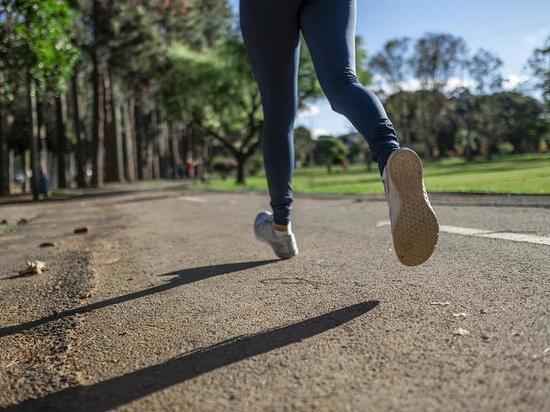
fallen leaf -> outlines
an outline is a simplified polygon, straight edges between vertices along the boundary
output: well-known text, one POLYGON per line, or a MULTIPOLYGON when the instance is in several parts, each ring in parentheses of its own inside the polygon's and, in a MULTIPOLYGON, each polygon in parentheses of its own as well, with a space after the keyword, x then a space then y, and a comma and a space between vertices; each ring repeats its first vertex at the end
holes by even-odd
POLYGON ((1 225, 7 225, 8 223, 9 222, 5 219, 2 219, 0 222, 1 225))
POLYGON ((27 260, 25 269, 21 270, 18 274, 25 275, 35 274, 37 275, 42 274, 43 271, 47 269, 46 265, 44 262, 40 261, 34 261, 32 262, 28 261, 27 260))
POLYGON ((74 234, 84 234, 89 232, 89 229, 86 225, 85 227, 81 227, 77 228, 74 229, 74 234))
POLYGON ((55 247, 56 245, 55 243, 51 242, 44 242, 39 245, 40 248, 55 247))
POLYGON ((440 302, 436 301, 434 302, 430 302, 430 305, 439 306, 446 306, 450 305, 450 302, 440 302))
POLYGON ((24 218, 20 218, 17 222, 18 225, 23 225, 28 223, 30 219, 22 217, 24 218))
POLYGON ((462 328, 458 328, 452 333, 455 335, 461 336, 465 336, 470 335, 470 332, 467 330, 462 328))
POLYGON ((456 318, 465 318, 469 315, 467 313, 463 312, 459 313, 453 313, 452 316, 456 318))

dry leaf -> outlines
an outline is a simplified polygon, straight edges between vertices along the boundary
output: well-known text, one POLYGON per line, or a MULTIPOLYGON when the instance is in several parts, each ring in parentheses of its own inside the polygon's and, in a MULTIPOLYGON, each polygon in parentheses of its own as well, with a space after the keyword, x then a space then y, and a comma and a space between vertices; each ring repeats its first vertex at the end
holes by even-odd
POLYGON ((450 302, 439 302, 435 301, 437 302, 430 302, 430 305, 439 306, 447 306, 451 304, 450 302))
POLYGON ((55 243, 51 242, 44 242, 40 244, 39 247, 42 248, 55 247, 56 245, 55 243))
POLYGON ((470 335, 470 332, 467 330, 462 328, 458 328, 452 333, 455 335, 461 336, 465 336, 470 335))
POLYGON ((469 315, 467 313, 463 312, 459 313, 453 313, 452 316, 456 318, 465 318, 469 315))
POLYGON ((74 234, 84 234, 89 232, 89 229, 86 225, 85 227, 81 227, 77 228, 74 229, 74 234))
POLYGON ((27 260, 25 269, 21 270, 19 273, 23 275, 31 274, 35 274, 37 275, 42 274, 43 271, 47 269, 47 268, 45 263, 41 261, 34 261, 32 262, 28 261, 27 260))

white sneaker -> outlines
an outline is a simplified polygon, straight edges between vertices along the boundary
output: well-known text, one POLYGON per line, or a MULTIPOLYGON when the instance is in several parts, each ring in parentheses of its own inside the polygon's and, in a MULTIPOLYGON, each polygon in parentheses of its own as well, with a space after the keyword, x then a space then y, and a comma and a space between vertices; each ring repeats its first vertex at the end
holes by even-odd
POLYGON ((299 253, 295 237, 292 232, 288 233, 276 233, 273 224, 273 216, 271 212, 265 211, 257 214, 254 224, 254 232, 257 239, 270 245, 278 257, 282 259, 287 259, 295 256, 299 253))
POLYGON ((424 184, 422 163, 418 155, 412 150, 405 148, 401 148, 391 154, 382 175, 390 213, 391 228, 395 252, 402 264, 409 266, 417 266, 427 261, 434 252, 438 239, 439 227, 437 218, 431 205, 424 184))

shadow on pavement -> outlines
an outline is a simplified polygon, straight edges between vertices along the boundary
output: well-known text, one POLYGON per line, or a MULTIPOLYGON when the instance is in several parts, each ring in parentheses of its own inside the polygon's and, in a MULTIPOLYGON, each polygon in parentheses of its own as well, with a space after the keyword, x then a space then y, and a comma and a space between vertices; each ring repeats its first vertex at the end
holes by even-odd
POLYGON ((243 262, 208 266, 187 269, 165 274, 159 276, 175 276, 166 283, 157 286, 108 299, 72 309, 42 318, 17 325, 4 327, 0 328, 0 337, 11 335, 70 316, 87 313, 98 309, 151 295, 178 287, 187 284, 195 282, 212 277, 253 268, 277 262, 279 260, 265 260, 259 261, 243 262))
POLYGON ((378 307, 379 301, 368 301, 343 308, 303 321, 252 335, 236 337, 206 348, 187 353, 159 364, 148 367, 114 378, 88 386, 72 387, 39 399, 30 399, 12 407, 8 410, 18 411, 57 410, 104 411, 119 407, 143 397, 231 364, 301 341, 342 325, 378 307))

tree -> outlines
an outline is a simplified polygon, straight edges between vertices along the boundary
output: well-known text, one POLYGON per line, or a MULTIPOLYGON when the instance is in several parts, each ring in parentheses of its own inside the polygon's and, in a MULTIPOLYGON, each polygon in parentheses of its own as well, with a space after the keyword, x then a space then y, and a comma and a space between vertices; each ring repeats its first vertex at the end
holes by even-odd
POLYGON ((538 81, 536 86, 542 93, 543 98, 548 102, 550 102, 550 35, 543 46, 534 50, 534 51, 528 62, 529 65, 535 77, 538 81))
POLYGON ((475 55, 468 61, 467 65, 469 73, 475 83, 476 90, 479 94, 494 92, 502 89, 503 79, 500 69, 503 63, 502 60, 493 54, 483 49, 479 49, 475 55))
MULTIPOLYGON (((242 42, 235 36, 228 36, 225 41, 207 52, 197 52, 181 45, 173 45, 167 56, 167 66, 161 88, 161 94, 164 107, 171 119, 190 124, 201 132, 204 138, 210 138, 223 147, 229 155, 233 157, 237 165, 237 183, 244 184, 246 177, 247 163, 261 144, 261 132, 263 125, 263 117, 259 90, 253 75, 248 56, 242 42)), ((319 95, 320 87, 314 75, 313 66, 305 51, 304 63, 299 73, 300 79, 299 99, 302 108, 306 101, 319 95)))
POLYGON ((417 79, 419 79, 423 88, 439 91, 443 91, 452 77, 456 75, 465 64, 467 60, 467 48, 463 39, 450 34, 440 33, 429 33, 417 40, 414 49, 414 53, 410 61, 414 73, 417 79))
POLYGON ((407 77, 409 72, 410 52, 410 44, 411 40, 408 38, 399 38, 387 41, 382 50, 373 56, 370 62, 370 66, 372 71, 382 76, 386 81, 394 92, 401 91, 403 82, 407 77))
POLYGON ((481 106, 482 99, 478 96, 474 95, 466 88, 461 88, 456 90, 452 93, 451 98, 454 103, 454 113, 456 120, 458 129, 455 138, 462 147, 466 160, 470 161, 473 160, 474 152, 477 148, 476 142, 476 138, 479 137, 478 131, 483 123, 481 120, 482 115, 481 106))
POLYGON ((464 66, 467 60, 467 48, 463 39, 450 34, 440 33, 429 33, 416 40, 413 55, 410 60, 411 67, 415 76, 420 82, 422 89, 417 95, 419 105, 416 120, 417 136, 423 140, 425 144, 427 158, 432 158, 440 127, 445 120, 445 114, 448 108, 446 99, 443 94, 450 81, 464 66))
POLYGON ((388 97, 385 102, 385 108, 394 125, 397 132, 402 138, 404 145, 408 147, 411 147, 414 138, 417 134, 415 132, 414 125, 418 112, 418 100, 416 92, 400 91, 388 97))
POLYGON ((518 92, 503 92, 484 97, 485 102, 482 104, 483 128, 480 134, 484 137, 495 147, 501 142, 508 142, 512 144, 516 153, 531 152, 537 152, 540 137, 549 131, 548 123, 543 117, 543 105, 533 97, 526 96, 518 92))
POLYGON ((170 115, 192 124, 206 136, 215 139, 237 162, 237 182, 241 184, 245 182, 246 172, 246 164, 260 144, 260 133, 263 124, 259 92, 253 77, 246 52, 241 42, 234 38, 230 38, 211 54, 199 54, 182 47, 173 48, 169 56, 170 66, 163 89, 166 108, 170 115))
POLYGON ((325 164, 327 168, 327 173, 332 174, 332 166, 336 163, 340 163, 345 160, 349 153, 348 149, 342 141, 332 136, 324 135, 317 139, 315 147, 315 154, 318 161, 325 164))
POLYGON ((77 55, 77 51, 71 42, 70 33, 74 17, 71 11, 65 3, 55 0, 2 0, 1 4, 5 14, 2 33, 0 51, 0 59, 6 67, 0 67, 0 72, 5 72, 8 67, 12 70, 19 70, 25 74, 20 78, 26 86, 29 115, 31 122, 31 137, 30 142, 32 171, 33 175, 32 182, 33 198, 38 201, 39 195, 39 176, 47 171, 39 170, 38 153, 37 93, 43 93, 47 90, 57 93, 62 92, 65 88, 77 55))
POLYGON ((294 129, 294 142, 296 158, 296 162, 301 166, 311 165, 313 158, 312 153, 315 147, 315 142, 312 137, 310 131, 306 128, 301 126, 294 129))

